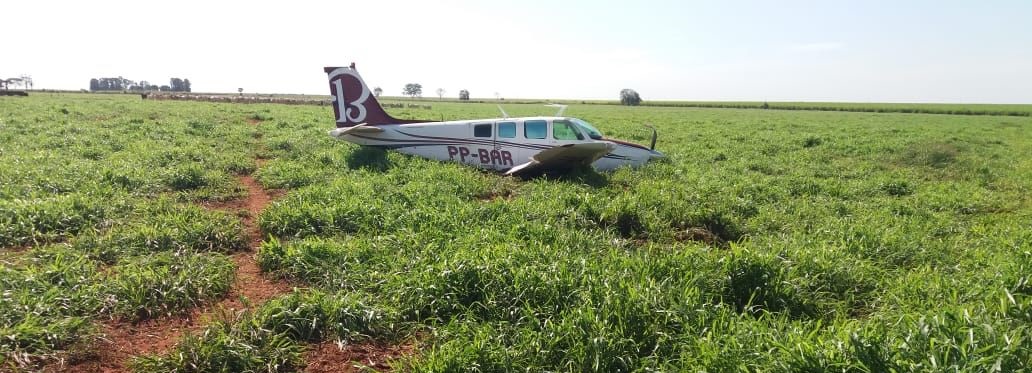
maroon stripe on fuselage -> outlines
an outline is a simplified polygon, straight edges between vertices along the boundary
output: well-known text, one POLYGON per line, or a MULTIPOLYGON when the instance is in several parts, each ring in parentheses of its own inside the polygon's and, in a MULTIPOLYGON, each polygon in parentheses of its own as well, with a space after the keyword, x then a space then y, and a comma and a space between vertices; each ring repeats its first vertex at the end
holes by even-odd
MULTIPOLYGON (((350 136, 365 139, 390 143, 399 143, 404 144, 404 147, 419 146, 450 145, 470 145, 491 146, 493 145, 483 140, 476 140, 457 138, 430 136, 423 136, 407 134, 401 131, 396 131, 409 136, 420 138, 426 138, 431 140, 405 139, 392 139, 373 137, 357 134, 347 134, 350 136)), ((555 146, 526 144, 510 143, 506 143, 510 146, 533 150, 542 150, 550 148, 555 146)), ((624 160, 630 159, 627 157, 612 153, 602 156, 606 158, 624 160)), ((375 147, 380 145, 371 145, 375 147)))

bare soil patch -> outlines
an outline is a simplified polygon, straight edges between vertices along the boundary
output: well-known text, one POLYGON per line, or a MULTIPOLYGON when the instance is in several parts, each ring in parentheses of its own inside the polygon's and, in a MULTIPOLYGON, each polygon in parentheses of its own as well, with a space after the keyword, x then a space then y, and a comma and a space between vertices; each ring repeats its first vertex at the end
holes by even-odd
POLYGON ((476 196, 476 199, 482 202, 492 202, 499 199, 504 200, 510 200, 516 196, 516 192, 513 190, 505 190, 503 191, 492 191, 482 194, 476 196))
POLYGON ((27 253, 31 250, 31 246, 12 246, 14 247, 0 248, 0 265, 13 265, 19 262, 24 256, 27 253))
POLYGON ((414 342, 400 344, 396 345, 376 342, 370 342, 355 344, 340 344, 335 341, 326 341, 312 346, 305 358, 307 366, 303 372, 310 373, 327 373, 364 372, 371 368, 376 371, 384 372, 393 370, 390 361, 396 359, 416 354, 417 348, 414 342))
POLYGON ((720 245, 725 242, 720 237, 704 227, 692 227, 682 231, 678 231, 675 235, 675 239, 679 241, 694 241, 703 243, 709 245, 720 245))
POLYGON ((137 323, 113 321, 101 325, 100 336, 87 354, 80 356, 73 356, 67 361, 56 362, 43 368, 42 372, 100 372, 109 373, 130 371, 126 365, 131 357, 136 355, 165 352, 175 345, 182 333, 196 325, 195 320, 200 317, 201 311, 197 310, 189 315, 180 317, 170 317, 148 320, 137 323))
POLYGON ((12 246, 0 248, 0 254, 7 253, 22 253, 31 250, 33 246, 29 245, 16 245, 12 246))
POLYGON ((246 116, 245 119, 248 124, 256 126, 263 122, 266 118, 257 114, 251 114, 253 115, 246 116))

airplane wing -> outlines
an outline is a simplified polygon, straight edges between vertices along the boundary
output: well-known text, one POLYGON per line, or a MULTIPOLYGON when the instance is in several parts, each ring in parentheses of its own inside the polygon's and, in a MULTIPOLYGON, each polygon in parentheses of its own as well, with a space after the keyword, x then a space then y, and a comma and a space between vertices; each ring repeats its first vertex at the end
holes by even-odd
POLYGON ((506 175, 515 175, 527 173, 535 171, 544 171, 558 169, 566 169, 590 164, 614 150, 614 146, 610 144, 601 142, 597 143, 589 143, 569 144, 552 147, 544 150, 532 156, 530 161, 513 167, 504 174, 506 175))

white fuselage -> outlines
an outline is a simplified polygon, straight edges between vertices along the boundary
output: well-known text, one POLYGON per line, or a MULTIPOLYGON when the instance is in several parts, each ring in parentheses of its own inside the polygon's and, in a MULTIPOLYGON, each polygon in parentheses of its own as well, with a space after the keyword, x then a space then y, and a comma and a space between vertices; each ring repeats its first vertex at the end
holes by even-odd
POLYGON ((593 167, 600 171, 612 170, 622 166, 640 166, 655 158, 662 158, 662 154, 639 145, 608 139, 592 138, 586 129, 567 125, 569 118, 559 117, 527 117, 400 124, 377 125, 379 132, 353 131, 337 134, 331 131, 334 137, 364 146, 372 146, 395 150, 399 152, 437 160, 458 162, 488 169, 505 170, 529 161, 531 157, 546 149, 567 144, 596 143, 607 143, 612 145, 614 150, 592 163, 593 167))

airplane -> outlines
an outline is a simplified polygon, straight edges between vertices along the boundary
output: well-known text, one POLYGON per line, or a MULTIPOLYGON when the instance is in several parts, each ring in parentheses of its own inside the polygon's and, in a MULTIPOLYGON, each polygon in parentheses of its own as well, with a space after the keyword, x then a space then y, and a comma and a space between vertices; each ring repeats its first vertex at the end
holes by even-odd
POLYGON ((555 116, 510 118, 499 105, 503 118, 448 121, 428 121, 393 118, 385 112, 361 77, 352 63, 349 67, 325 67, 329 82, 337 128, 328 132, 331 137, 360 145, 394 150, 403 153, 441 161, 452 161, 492 170, 503 171, 505 175, 525 176, 548 172, 567 171, 578 167, 590 165, 599 171, 608 171, 627 166, 635 167, 666 157, 655 149, 656 133, 654 127, 651 147, 647 147, 629 142, 608 138, 588 122, 575 118, 562 116, 565 105, 551 105, 561 107, 555 116))

